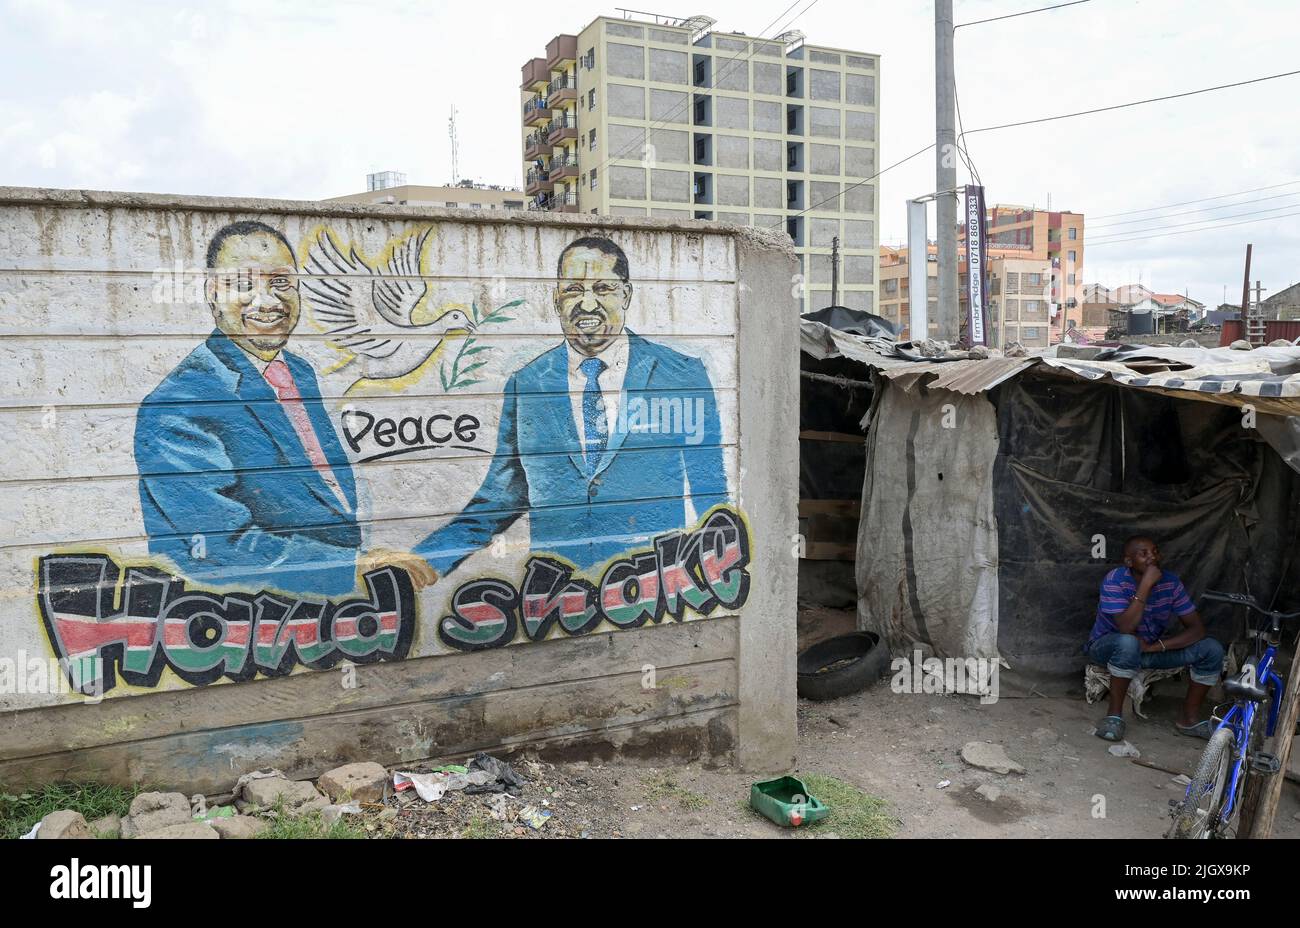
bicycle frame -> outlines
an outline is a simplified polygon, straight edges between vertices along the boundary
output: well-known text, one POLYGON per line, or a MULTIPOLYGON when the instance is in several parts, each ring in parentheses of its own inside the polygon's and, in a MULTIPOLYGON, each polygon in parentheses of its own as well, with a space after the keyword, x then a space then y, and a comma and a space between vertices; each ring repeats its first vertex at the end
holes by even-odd
MULTIPOLYGON (((1226 728, 1232 732, 1234 760, 1229 781, 1220 813, 1214 826, 1216 830, 1229 822, 1236 808, 1238 793, 1248 759, 1249 741, 1259 707, 1253 700, 1239 699, 1224 715, 1215 731, 1226 728)), ((1273 684, 1265 735, 1270 738, 1275 731, 1283 687, 1282 680, 1272 671, 1277 648, 1270 643, 1257 667, 1257 683, 1263 687, 1273 684)))

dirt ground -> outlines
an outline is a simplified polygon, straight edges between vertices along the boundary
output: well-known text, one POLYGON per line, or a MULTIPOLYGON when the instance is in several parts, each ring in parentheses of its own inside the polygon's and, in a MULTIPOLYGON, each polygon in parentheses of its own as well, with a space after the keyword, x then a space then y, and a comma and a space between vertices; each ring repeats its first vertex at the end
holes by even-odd
MULTIPOLYGON (((1168 824, 1169 801, 1184 793, 1171 773, 1108 754, 1109 745, 1090 733, 1103 711, 1079 698, 1007 698, 982 706, 974 697, 892 693, 887 680, 850 697, 820 704, 801 700, 798 707, 798 771, 831 775, 886 800, 898 823, 897 836, 920 838, 983 837, 1161 837, 1168 824), (1026 772, 1000 775, 970 767, 959 757, 964 743, 983 740, 998 743, 1026 772)), ((729 769, 705 769, 695 764, 672 769, 622 765, 550 764, 521 761, 515 767, 530 780, 520 800, 508 801, 514 810, 529 802, 553 813, 541 830, 492 819, 483 798, 452 793, 431 806, 416 799, 388 800, 401 812, 381 822, 372 810, 363 818, 374 836, 523 838, 716 837, 778 838, 835 835, 833 820, 802 833, 776 827, 745 808, 752 776, 729 769)), ((1185 685, 1177 680, 1159 684, 1146 706, 1150 719, 1129 718, 1127 737, 1141 752, 1140 761, 1190 775, 1205 742, 1175 733, 1172 722, 1185 685)), ((1300 837, 1300 786, 1287 781, 1274 831, 1276 837, 1300 837)))

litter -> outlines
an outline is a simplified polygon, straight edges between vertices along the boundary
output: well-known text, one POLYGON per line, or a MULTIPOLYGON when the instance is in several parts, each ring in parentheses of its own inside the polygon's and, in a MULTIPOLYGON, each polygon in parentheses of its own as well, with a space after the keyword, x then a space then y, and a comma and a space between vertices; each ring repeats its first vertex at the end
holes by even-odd
POLYGON ((41 826, 41 822, 39 820, 29 832, 21 836, 20 839, 37 839, 37 834, 41 826))
POLYGON ((539 830, 544 826, 551 816, 552 812, 548 810, 540 809, 533 805, 528 805, 519 811, 519 819, 530 827, 535 830, 539 830))
POLYGON ((505 792, 517 796, 527 780, 515 771, 510 764, 499 760, 481 751, 468 763, 469 777, 473 778, 476 772, 491 774, 492 780, 479 783, 472 782, 465 789, 466 794, 476 794, 492 792, 505 792))
POLYGON ((447 777, 440 773, 393 772, 393 787, 398 793, 413 787, 422 800, 433 803, 443 797, 448 788, 447 777))
POLYGON ((236 814, 236 809, 232 806, 218 806, 207 809, 204 813, 197 813, 192 816, 195 821, 209 821, 220 818, 233 818, 236 814))
POLYGON ((1140 752, 1136 747, 1126 740, 1119 744, 1113 745, 1108 748, 1108 753, 1118 757, 1129 757, 1136 758, 1141 756, 1140 752))
POLYGON ((944 779, 939 782, 936 786, 937 789, 943 789, 948 787, 952 782, 948 779, 944 779))
POLYGON ((826 818, 830 813, 829 807, 811 795, 805 783, 797 777, 785 776, 774 780, 754 782, 751 787, 750 806, 754 810, 778 825, 796 827, 826 818))

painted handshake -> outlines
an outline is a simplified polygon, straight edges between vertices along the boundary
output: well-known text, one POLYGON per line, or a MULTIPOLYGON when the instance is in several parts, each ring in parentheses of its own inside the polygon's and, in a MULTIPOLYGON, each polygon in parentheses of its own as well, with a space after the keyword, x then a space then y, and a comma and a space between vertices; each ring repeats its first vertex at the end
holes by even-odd
POLYGON ((425 559, 417 555, 380 547, 376 547, 360 553, 357 558, 357 574, 359 579, 368 572, 391 566, 405 571, 409 576, 415 589, 420 590, 436 582, 439 575, 428 563, 425 559))

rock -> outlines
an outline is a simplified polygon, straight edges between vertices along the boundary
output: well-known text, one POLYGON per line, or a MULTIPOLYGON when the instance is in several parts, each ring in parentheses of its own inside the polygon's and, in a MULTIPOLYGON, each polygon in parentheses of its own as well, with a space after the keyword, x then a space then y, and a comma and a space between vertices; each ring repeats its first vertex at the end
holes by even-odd
POLYGON ((1249 341, 1243 339, 1239 339, 1232 342, 1228 347, 1234 350, 1241 350, 1248 351, 1253 349, 1249 341))
POLYGON ((244 785, 242 798, 236 803, 241 812, 262 811, 273 807, 281 801, 287 814, 296 815, 323 810, 329 803, 309 781, 293 781, 279 777, 266 777, 249 781, 244 785))
POLYGON ((378 819, 381 823, 389 821, 397 817, 399 813, 398 810, 391 808, 386 808, 379 813, 378 819))
POLYGON ((1009 758, 1001 745, 984 742, 969 742, 962 748, 961 756, 964 761, 972 766, 1000 774, 1005 774, 1013 772, 1022 774, 1026 771, 1021 765, 1009 758))
POLYGON ((1008 358, 1021 358, 1028 356, 1028 351, 1019 341, 1015 341, 1004 348, 1004 356, 1008 358))
POLYGON ((998 788, 989 784, 983 784, 975 789, 975 793, 990 802, 996 802, 1003 792, 998 788))
POLYGON ((173 825, 192 822, 191 808, 189 799, 181 793, 148 792, 137 795, 132 802, 128 816, 122 823, 121 836, 125 838, 133 838, 173 825))
POLYGON ((38 839, 88 839, 94 837, 84 818, 80 813, 69 810, 59 810, 48 814, 42 819, 36 837, 38 839))
POLYGON ((1178 344, 1178 348, 1199 348, 1200 346, 1198 342, 1194 339, 1189 338, 1182 341, 1178 344))
POLYGON ((89 830, 98 838, 121 838, 122 822, 120 817, 114 814, 109 814, 89 823, 89 830))
POLYGON ((1278 338, 1268 343, 1268 347, 1294 347, 1291 342, 1285 339, 1278 338))
POLYGON ((158 829, 138 834, 137 839, 218 839, 219 835, 214 827, 204 822, 198 821, 191 821, 186 823, 169 825, 158 829))
POLYGON ((973 345, 969 350, 968 354, 970 359, 986 359, 990 357, 990 350, 987 346, 981 345, 973 345))
POLYGON ((218 818, 210 820, 210 826, 218 835, 222 839, 250 839, 254 838, 269 826, 265 820, 251 816, 237 815, 229 818, 218 818))
POLYGON ((329 771, 318 778, 317 787, 335 803, 350 799, 362 802, 382 802, 388 776, 387 771, 382 765, 372 762, 362 762, 344 765, 329 771))

